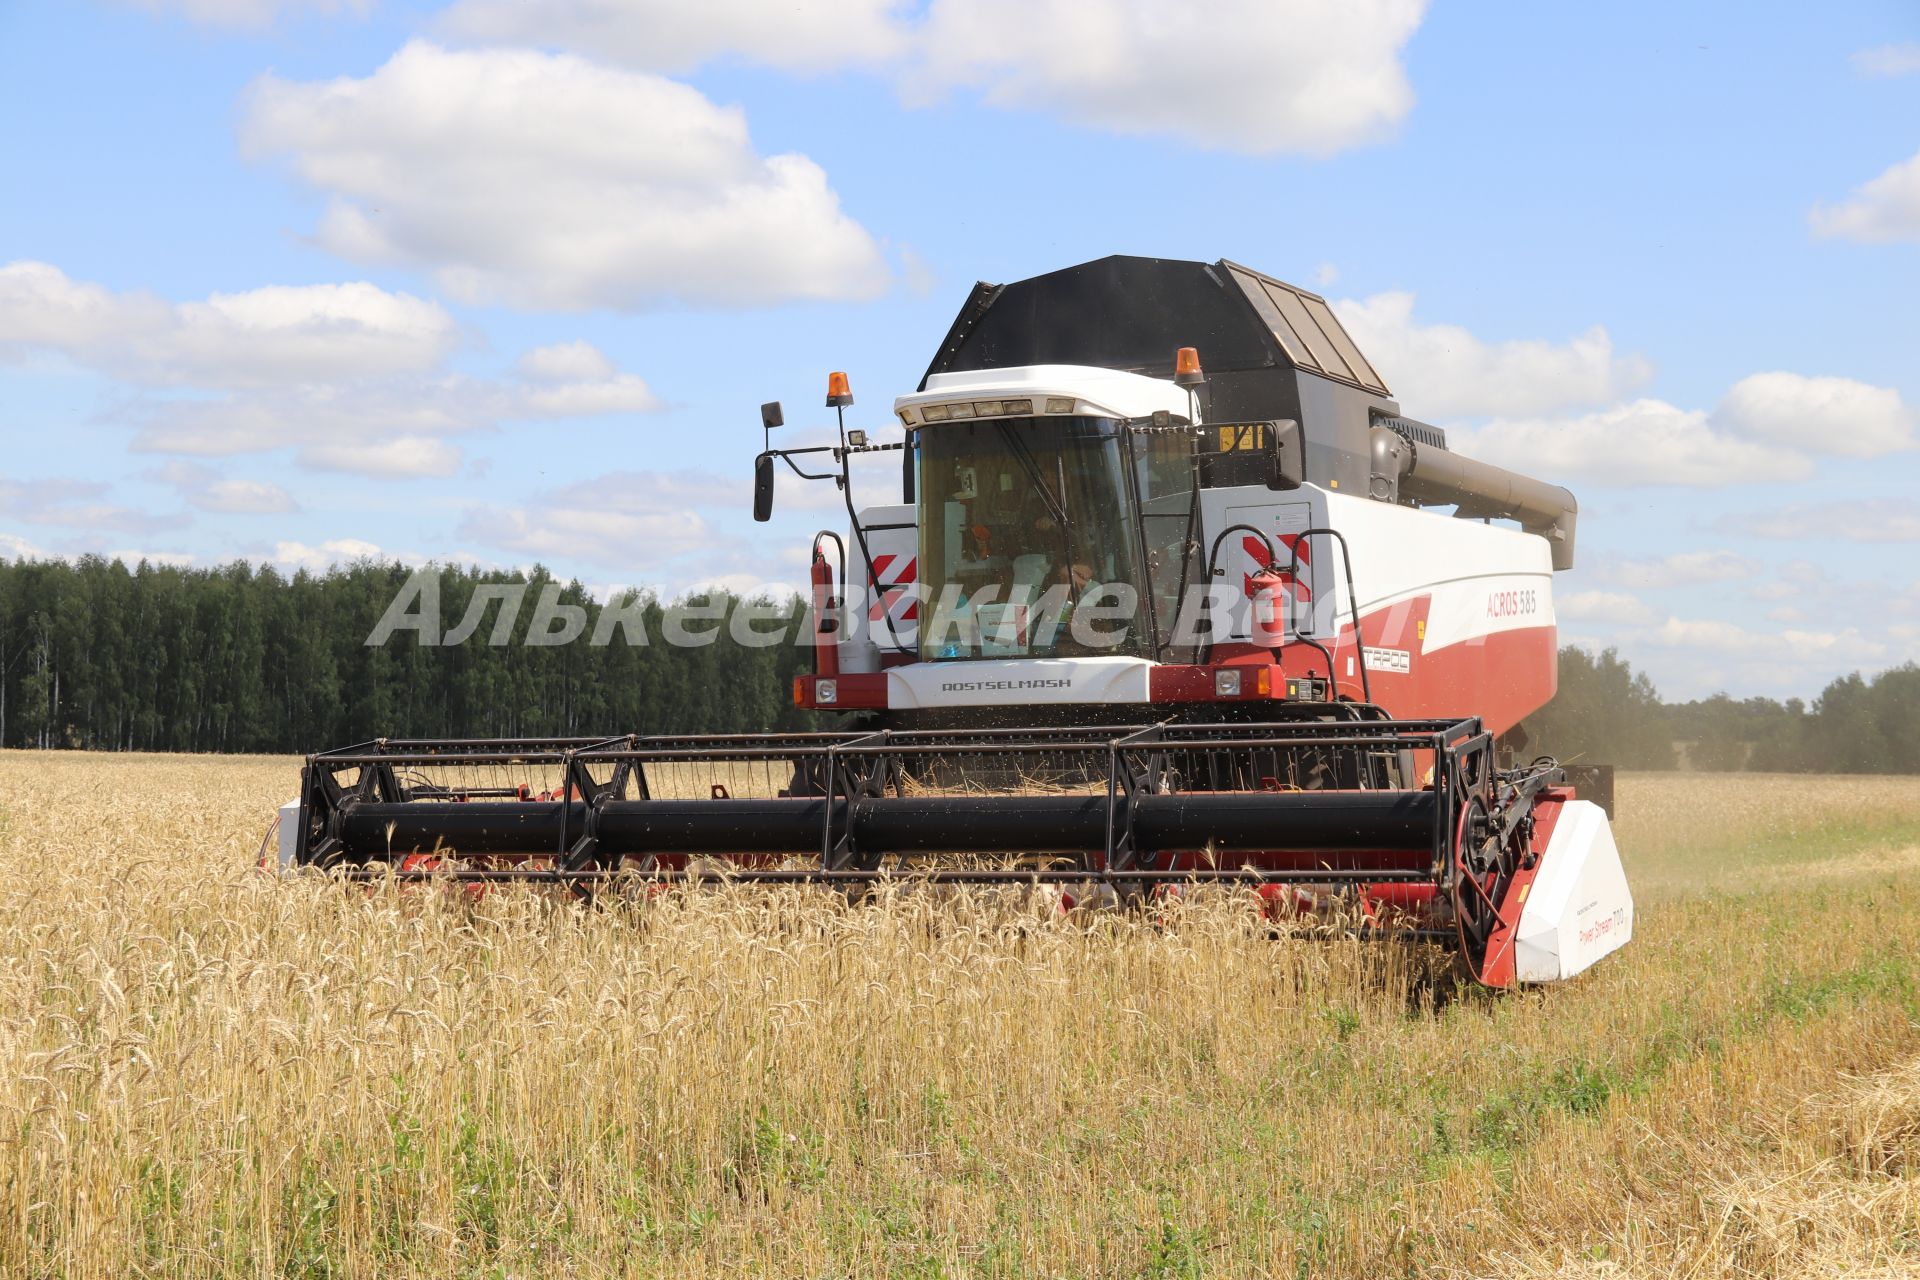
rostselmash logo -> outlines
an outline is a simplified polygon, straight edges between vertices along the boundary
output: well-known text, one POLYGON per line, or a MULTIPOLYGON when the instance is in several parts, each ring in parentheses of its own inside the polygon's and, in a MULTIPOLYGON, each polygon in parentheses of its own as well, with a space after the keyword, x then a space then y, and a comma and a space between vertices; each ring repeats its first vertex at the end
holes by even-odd
POLYGON ((1009 691, 1044 689, 1066 689, 1072 687, 1072 678, 1045 678, 955 681, 942 682, 941 691, 947 693, 964 692, 1009 691))

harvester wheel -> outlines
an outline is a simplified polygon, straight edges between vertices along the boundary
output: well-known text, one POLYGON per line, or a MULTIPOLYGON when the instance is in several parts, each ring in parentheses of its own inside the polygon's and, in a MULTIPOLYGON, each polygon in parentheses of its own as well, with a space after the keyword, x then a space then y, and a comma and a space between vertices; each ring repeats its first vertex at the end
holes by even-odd
POLYGON ((1488 946, 1499 923, 1499 903, 1519 865, 1515 848, 1493 833, 1493 823, 1482 799, 1475 795, 1463 809, 1457 834, 1451 892, 1459 958, 1474 981, 1480 983, 1488 946))

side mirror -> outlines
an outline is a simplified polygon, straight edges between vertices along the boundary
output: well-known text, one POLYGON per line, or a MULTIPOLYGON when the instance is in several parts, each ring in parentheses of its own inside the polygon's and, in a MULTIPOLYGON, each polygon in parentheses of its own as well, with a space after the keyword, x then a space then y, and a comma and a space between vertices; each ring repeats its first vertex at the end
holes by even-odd
POLYGON ((753 517, 756 522, 765 522, 770 519, 773 508, 775 480, 774 471, 774 459, 771 453, 763 453, 757 456, 755 464, 753 517))
POLYGON ((1299 489, 1304 482, 1304 450, 1299 424, 1291 419, 1268 423, 1264 434, 1266 446, 1266 487, 1276 491, 1299 489))
POLYGON ((916 501, 916 452, 914 438, 909 432, 902 448, 902 502, 906 505, 913 505, 916 501))

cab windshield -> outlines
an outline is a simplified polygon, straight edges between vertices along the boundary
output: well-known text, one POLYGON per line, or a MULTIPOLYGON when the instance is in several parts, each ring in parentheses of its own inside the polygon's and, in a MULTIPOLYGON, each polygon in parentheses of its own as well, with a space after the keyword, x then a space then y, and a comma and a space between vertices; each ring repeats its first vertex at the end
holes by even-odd
POLYGON ((927 660, 1146 653, 1150 645, 1137 564, 1140 548, 1124 427, 1113 418, 1051 416, 933 424, 919 431, 920 579, 925 593, 919 630, 921 657, 927 660))

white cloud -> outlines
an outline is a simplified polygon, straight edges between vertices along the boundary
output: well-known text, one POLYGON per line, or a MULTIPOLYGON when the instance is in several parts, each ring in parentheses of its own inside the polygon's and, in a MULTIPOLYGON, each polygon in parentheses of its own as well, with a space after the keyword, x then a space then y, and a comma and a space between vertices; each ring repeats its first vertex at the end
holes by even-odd
POLYGON ((143 292, 116 293, 98 284, 72 280, 58 268, 44 262, 16 261, 0 268, 0 347, 53 350, 89 366, 147 385, 240 386, 364 376, 423 370, 442 362, 458 337, 451 317, 438 304, 364 283, 267 287, 242 293, 216 294, 203 301, 171 304, 143 292))
POLYGON ((459 376, 434 376, 241 390, 218 398, 147 399, 125 415, 137 428, 132 444, 134 451, 216 457, 303 446, 302 461, 325 460, 326 468, 375 475, 351 457, 381 454, 412 467, 408 474, 450 475, 460 465, 459 449, 437 438, 492 430, 502 422, 656 411, 661 403, 641 378, 619 372, 591 381, 502 382, 459 376), (438 441, 439 448, 428 450, 425 441, 438 441), (395 448, 395 440, 415 442, 395 448))
POLYGON ((903 53, 909 36, 901 14, 902 0, 840 0, 809 4, 786 0, 707 0, 693 5, 682 0, 458 0, 440 19, 449 34, 478 42, 568 49, 590 53, 598 60, 646 70, 686 71, 715 58, 733 56, 751 62, 803 72, 885 62, 903 53))
POLYGON ((121 0, 153 13, 176 13, 190 21, 212 26, 257 30, 272 26, 277 20, 309 14, 328 17, 345 14, 363 17, 372 9, 373 0, 121 0))
POLYGON ((1534 474, 1553 475, 1573 485, 1581 482, 1620 485, 1721 487, 1734 484, 1804 479, 1812 473, 1813 464, 1801 454, 1779 446, 1742 439, 1715 428, 1706 412, 1685 410, 1656 399, 1641 399, 1571 419, 1500 419, 1478 428, 1450 428, 1450 443, 1463 452, 1534 474))
POLYGON ((1604 562, 1599 575, 1609 583, 1641 590, 1696 586, 1742 579, 1751 576, 1759 567, 1753 560, 1728 550, 1707 550, 1675 553, 1652 559, 1616 559, 1604 562))
POLYGON ((378 439, 348 442, 310 444, 300 450, 296 458, 300 464, 314 469, 352 474, 377 479, 410 479, 452 476, 458 472, 463 456, 458 447, 433 437, 400 435, 378 439))
POLYGON ((390 559, 376 544, 356 539, 325 540, 316 547, 297 541, 278 541, 270 558, 273 563, 292 569, 320 573, 334 565, 361 559, 390 559))
POLYGON ((1920 239, 1920 152, 1897 164, 1855 190, 1849 199, 1836 206, 1817 204, 1810 213, 1810 222, 1816 235, 1872 243, 1920 239))
POLYGON ((145 334, 163 331, 178 321, 169 305, 148 294, 117 294, 98 284, 73 281, 55 265, 20 259, 0 267, 0 347, 36 347, 68 353, 90 352, 145 334))
POLYGON ((39 546, 16 535, 0 532, 0 558, 8 558, 19 560, 32 559, 36 560, 49 558, 50 553, 39 546))
POLYGON ((168 380, 200 385, 270 384, 418 371, 435 367, 452 351, 457 335, 453 320, 439 304, 362 282, 295 287, 272 286, 234 294, 214 294, 204 302, 182 304, 176 310, 179 324, 151 341, 143 355, 168 380))
POLYGON ((572 342, 555 344, 532 349, 522 355, 517 366, 524 376, 541 381, 567 381, 602 380, 612 376, 615 370, 612 361, 596 347, 582 339, 572 342))
POLYGON ((1727 515, 1716 522, 1716 527, 1726 531, 1764 538, 1795 540, 1819 537, 1871 543, 1920 542, 1920 510, 1912 499, 1865 499, 1857 501, 1793 505, 1769 510, 1727 515))
POLYGON ((992 105, 1050 110, 1070 120, 1123 133, 1161 135, 1250 153, 1326 155, 1389 137, 1415 100, 1400 55, 1424 16, 1425 0, 1215 0, 1181 7, 1149 0, 932 0, 921 34, 919 63, 905 71, 906 92, 927 96, 946 88, 978 88, 992 105))
MULTIPOLYGON (((136 428, 134 451, 219 456, 304 446, 299 460, 318 467, 367 474, 448 475, 459 467, 459 449, 433 438, 490 428, 503 421, 653 412, 662 404, 643 379, 622 371, 599 349, 580 341, 535 348, 521 358, 519 379, 500 381, 440 373, 458 338, 457 326, 439 304, 362 283, 294 287, 274 286, 179 304, 75 281, 48 263, 16 262, 0 268, 0 354, 50 349, 122 382, 156 391, 120 404, 113 413, 136 428)), ((208 483, 188 494, 203 510, 284 511, 284 493, 270 486, 208 483)))
POLYGON ((976 89, 997 106, 1044 109, 1079 123, 1123 133, 1161 135, 1258 154, 1328 154, 1388 137, 1414 103, 1401 55, 1424 15, 1425 0, 1206 0, 1178 8, 1143 0, 935 0, 923 9, 908 0, 846 0, 811 4, 782 0, 457 0, 440 24, 451 36, 474 42, 556 48, 644 71, 682 71, 725 57, 802 72, 861 65, 891 72, 904 98, 925 103, 953 89, 976 89))
POLYGON ((189 504, 204 512, 244 514, 290 512, 299 508, 287 491, 279 485, 264 481, 225 478, 211 468, 186 462, 174 461, 148 472, 149 478, 174 487, 189 504))
POLYGON ((660 76, 601 67, 578 58, 512 50, 456 52, 415 40, 368 78, 297 84, 268 75, 252 85, 243 114, 244 146, 254 156, 287 155, 302 178, 333 197, 317 236, 326 247, 354 260, 423 267, 452 295, 467 301, 498 300, 529 307, 635 309, 677 302, 746 306, 800 299, 869 298, 884 290, 889 276, 875 240, 843 212, 821 169, 802 154, 761 157, 752 147, 743 113, 660 76))
POLYGON ((114 548, 101 553, 107 560, 117 560, 132 568, 143 561, 157 565, 179 568, 188 567, 198 562, 198 557, 193 553, 185 552, 131 548, 114 548))
POLYGON ((1899 391, 1838 377, 1810 377, 1784 372, 1754 374, 1733 385, 1714 414, 1714 422, 1747 437, 1808 452, 1855 458, 1873 458, 1916 448, 1914 415, 1903 404, 1899 391))
POLYGON ((1420 417, 1527 415, 1602 404, 1637 389, 1652 376, 1651 364, 1637 355, 1617 356, 1606 328, 1597 325, 1563 343, 1527 339, 1489 343, 1456 324, 1422 324, 1413 319, 1414 294, 1391 292, 1332 304, 1341 322, 1408 411, 1420 417))
POLYGON ((1709 651, 1726 657, 1767 656, 1790 661, 1826 660, 1853 663, 1871 663, 1885 660, 1890 655, 1886 645, 1852 627, 1837 631, 1784 628, 1757 632, 1723 620, 1670 617, 1646 634, 1648 642, 1667 648, 1709 651))
POLYGON ((646 471, 622 469, 537 494, 525 506, 470 508, 459 528, 459 536, 528 557, 588 563, 628 572, 644 566, 649 583, 684 583, 734 569, 765 576, 783 555, 748 554, 739 533, 749 495, 745 483, 701 470, 646 471), (702 511, 717 508, 729 513, 719 528, 702 511))
POLYGON ((1644 601, 1633 595, 1621 592, 1589 590, 1555 595, 1554 608, 1557 617, 1578 621, 1608 622, 1618 625, 1648 625, 1660 620, 1660 613, 1644 601))
POLYGON ((1857 72, 1865 76, 1881 78, 1896 77, 1920 72, 1920 43, 1889 44, 1856 52, 1851 59, 1857 72))
POLYGON ((697 470, 671 471, 616 471, 552 491, 543 498, 543 505, 569 507, 595 508, 624 513, 649 513, 667 509, 708 506, 737 507, 745 505, 749 489, 743 480, 697 470))
POLYGON ((0 518, 95 532, 107 531, 143 535, 182 528, 192 522, 185 513, 154 513, 108 501, 109 487, 100 482, 52 478, 24 481, 0 478, 0 518))
POLYGON ((692 511, 665 509, 648 511, 542 505, 538 509, 512 508, 471 511, 459 528, 458 535, 527 556, 626 568, 642 564, 657 572, 667 570, 668 562, 682 556, 716 550, 722 541, 705 519, 692 511))
POLYGON ((599 414, 652 412, 663 406, 642 378, 619 372, 611 359, 592 344, 579 340, 531 349, 520 358, 517 368, 531 384, 520 392, 521 412, 544 417, 590 416, 599 414))

